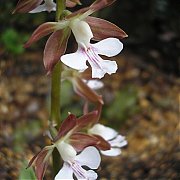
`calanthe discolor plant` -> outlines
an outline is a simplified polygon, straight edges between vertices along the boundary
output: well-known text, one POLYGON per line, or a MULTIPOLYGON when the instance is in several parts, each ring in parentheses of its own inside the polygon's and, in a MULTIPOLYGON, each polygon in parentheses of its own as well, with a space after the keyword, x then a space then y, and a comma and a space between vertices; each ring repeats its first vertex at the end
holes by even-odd
POLYGON ((117 72, 118 67, 116 61, 106 59, 104 56, 103 60, 100 55, 111 57, 115 56, 121 52, 123 45, 119 39, 127 37, 127 34, 121 29, 115 25, 103 19, 91 16, 94 13, 112 4, 116 0, 96 0, 89 6, 73 12, 69 10, 77 5, 81 5, 80 0, 56 0, 56 3, 52 0, 19 0, 13 13, 40 13, 43 11, 50 13, 54 11, 56 12, 55 22, 46 22, 42 24, 34 31, 29 39, 24 46, 27 48, 33 43, 45 36, 50 35, 45 46, 43 60, 46 71, 51 78, 51 108, 49 120, 49 137, 51 140, 51 145, 46 146, 36 155, 30 161, 28 167, 33 165, 38 180, 42 180, 51 158, 53 159, 53 164, 54 174, 51 179, 61 180, 59 179, 81 179, 94 180, 99 177, 95 171, 100 165, 101 159, 100 153, 107 156, 117 156, 121 154, 121 148, 128 144, 124 137, 119 135, 117 131, 109 127, 102 125, 99 121, 103 104, 103 97, 94 91, 104 87, 103 83, 99 80, 106 74, 110 75, 117 72), (62 121, 61 116, 60 98, 61 82, 68 79, 73 85, 74 90, 80 97, 84 99, 84 107, 82 110, 83 116, 77 117, 73 114, 69 113, 66 119, 62 121), (66 55, 66 50, 69 38, 72 33, 75 38, 78 47, 76 51, 66 55), (89 103, 94 104, 94 110, 89 113, 89 103), (92 44, 92 40, 97 42, 92 44), (61 157, 62 161, 58 158, 61 157))

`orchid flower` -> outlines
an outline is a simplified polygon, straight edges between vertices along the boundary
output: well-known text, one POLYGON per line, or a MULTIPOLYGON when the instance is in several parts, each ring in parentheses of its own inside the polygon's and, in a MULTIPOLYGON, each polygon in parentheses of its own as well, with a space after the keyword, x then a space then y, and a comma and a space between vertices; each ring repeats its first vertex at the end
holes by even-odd
POLYGON ((111 147, 111 149, 109 150, 102 151, 101 149, 101 152, 102 154, 108 156, 117 156, 121 154, 121 150, 120 148, 125 146, 126 144, 127 146, 127 141, 126 141, 124 136, 118 135, 118 132, 111 128, 100 124, 95 124, 92 128, 87 131, 91 134, 93 134, 98 135, 102 137, 107 141, 108 141, 111 147))
POLYGON ((53 0, 44 0, 44 4, 37 6, 36 8, 29 12, 30 13, 37 13, 45 11, 51 12, 52 11, 56 11, 56 3, 53 2, 53 0))
MULTIPOLYGON (((106 150, 110 149, 110 144, 105 140, 99 136, 92 135, 82 132, 81 133, 82 129, 87 128, 87 126, 91 126, 97 122, 97 118, 98 112, 94 111, 89 113, 78 118, 71 114, 64 120, 59 129, 55 137, 51 138, 52 142, 52 145, 44 147, 38 154, 33 157, 29 163, 28 167, 34 163, 35 167, 35 172, 38 180, 42 180, 49 162, 49 159, 54 149, 57 148, 64 162, 63 168, 62 168, 55 179, 59 179, 59 173, 61 176, 64 171, 68 170, 68 172, 73 172, 69 175, 75 174, 77 178, 81 177, 86 177, 96 179, 97 175, 94 171, 87 171, 81 167, 85 165, 93 169, 97 169, 99 165, 100 161, 99 153, 95 148, 91 147, 94 146, 101 150, 106 150), (87 158, 87 154, 90 154, 89 158, 87 158)), ((68 178, 69 173, 66 173, 66 178, 68 178)))
MULTIPOLYGON (((47 42, 44 51, 44 55, 43 59, 45 68, 47 70, 47 74, 51 73, 54 67, 60 59, 68 66, 78 70, 83 71, 88 68, 86 62, 87 60, 92 68, 92 78, 96 77, 99 78, 103 77, 105 73, 111 74, 116 72, 117 68, 117 65, 115 61, 103 60, 99 55, 104 55, 110 57, 117 55, 121 51, 123 47, 122 43, 117 39, 122 39, 128 35, 121 29, 115 25, 105 20, 98 18, 88 16, 93 13, 103 8, 112 4, 116 0, 96 0, 91 6, 83 8, 79 10, 69 14, 61 20, 57 22, 47 22, 39 26, 34 32, 24 47, 29 47, 33 43, 37 41, 48 34, 52 33, 47 42), (79 47, 76 53, 66 55, 62 57, 66 50, 68 40, 71 33, 71 29, 75 37, 79 47), (91 44, 90 41, 91 39, 101 41, 95 44, 91 44), (76 59, 69 59, 74 58, 76 59)), ((23 8, 26 2, 24 2, 26 0, 19 0, 23 2, 16 7, 15 12, 27 12, 32 6, 28 6, 27 8, 23 8)), ((33 2, 33 7, 37 7, 37 1, 38 1, 38 6, 43 0, 30 0, 33 2)), ((74 0, 71 2, 79 3, 79 0, 74 0)))
POLYGON ((97 179, 97 174, 95 171, 91 170, 86 170, 81 166, 86 166, 92 169, 96 169, 99 167, 101 159, 98 150, 94 147, 90 146, 84 149, 81 153, 77 155, 77 153, 73 147, 69 144, 62 142, 58 145, 58 147, 57 148, 64 162, 63 166, 55 177, 55 180, 71 179, 75 179, 73 177, 73 173, 77 179, 89 179, 93 180, 97 179))
POLYGON ((92 78, 102 78, 105 74, 106 73, 110 74, 115 73, 117 69, 117 65, 115 61, 103 60, 99 55, 99 54, 104 55, 110 57, 114 56, 120 53, 123 47, 123 45, 118 39, 114 38, 108 38, 101 41, 95 44, 91 44, 90 41, 93 36, 93 34, 89 25, 84 21, 82 21, 77 19, 73 21, 72 21, 70 25, 71 28, 76 40, 78 44, 78 49, 75 53, 67 54, 66 54, 61 57, 61 61, 66 65, 77 70, 82 71, 83 71, 88 68, 86 61, 88 61, 88 62, 92 68, 92 78))

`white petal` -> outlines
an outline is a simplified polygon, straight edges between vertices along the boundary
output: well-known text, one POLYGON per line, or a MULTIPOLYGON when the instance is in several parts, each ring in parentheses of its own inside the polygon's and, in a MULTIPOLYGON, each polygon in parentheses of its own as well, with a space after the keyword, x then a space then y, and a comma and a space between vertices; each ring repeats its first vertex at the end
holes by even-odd
POLYGON ((66 179, 72 180, 73 178, 73 171, 70 166, 70 165, 65 162, 63 165, 63 166, 55 177, 55 180, 66 180, 64 179, 68 180, 66 179))
POLYGON ((69 54, 66 54, 61 57, 61 61, 66 65, 74 69, 82 71, 88 68, 88 66, 86 64, 86 60, 87 60, 85 55, 82 53, 78 51, 77 52, 69 54))
POLYGON ((103 60, 101 63, 101 65, 105 72, 106 71, 109 75, 116 72, 118 68, 116 62, 115 61, 103 60))
POLYGON ((95 62, 89 61, 88 61, 90 64, 92 68, 92 78, 102 78, 107 72, 109 75, 116 72, 117 70, 117 65, 115 61, 103 60, 99 60, 98 64, 101 66, 99 68, 98 66, 93 63, 95 62))
POLYGON ((97 169, 99 167, 101 159, 99 152, 95 147, 90 146, 86 148, 80 153, 80 154, 76 156, 75 160, 82 166, 84 165, 90 167, 88 168, 97 169))
POLYGON ((87 84, 91 89, 96 90, 97 90, 103 87, 104 85, 101 81, 97 80, 90 80, 86 81, 87 84))
POLYGON ((120 148, 126 145, 127 145, 127 141, 126 141, 124 136, 118 135, 116 138, 108 142, 110 143, 112 147, 119 147, 120 148))
POLYGON ((117 156, 121 154, 121 152, 120 148, 112 148, 109 150, 105 151, 101 151, 102 154, 108 156, 117 156))
POLYGON ((88 170, 87 173, 87 175, 85 176, 87 176, 89 180, 96 180, 98 176, 96 172, 92 170, 88 170))
POLYGON ((109 38, 105 39, 95 44, 92 44, 92 45, 97 53, 103 55, 110 57, 114 56, 120 53, 123 48, 123 45, 118 39, 114 38, 109 38))
POLYGON ((103 78, 106 73, 106 72, 99 68, 93 67, 92 68, 92 78, 99 78, 99 79, 103 78))
POLYGON ((105 125, 97 124, 95 125, 90 129, 89 130, 88 132, 92 134, 94 134, 98 135, 102 137, 106 140, 109 140, 115 138, 118 134, 118 132, 113 129, 109 127, 103 126, 105 125))
POLYGON ((55 11, 56 11, 56 3, 53 2, 53 0, 45 0, 46 9, 48 12, 55 11))
POLYGON ((80 175, 78 172, 74 171, 74 173, 77 179, 80 180, 96 180, 98 176, 97 173, 92 170, 88 170, 88 171, 83 169, 85 171, 80 173, 80 175), (82 173, 84 174, 81 174, 82 173))
POLYGON ((41 12, 46 11, 46 7, 45 4, 41 4, 43 5, 40 5, 28 13, 37 13, 41 12))

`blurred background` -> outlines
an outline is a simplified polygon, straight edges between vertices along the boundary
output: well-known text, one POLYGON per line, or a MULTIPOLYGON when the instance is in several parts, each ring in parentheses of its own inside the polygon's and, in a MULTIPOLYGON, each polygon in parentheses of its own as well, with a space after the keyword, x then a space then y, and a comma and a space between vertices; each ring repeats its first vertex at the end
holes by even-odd
MULTIPOLYGON (((178 179, 180 167, 178 154, 179 150, 179 128, 178 105, 179 83, 180 39, 179 35, 180 29, 180 4, 178 0, 146 0, 142 1, 134 0, 123 0, 115 2, 112 6, 98 12, 97 15, 114 23, 123 29, 130 36, 122 40, 124 44, 124 49, 119 56, 114 58, 118 64, 118 73, 110 76, 106 75, 103 81, 105 86, 98 94, 103 94, 105 105, 102 113, 101 122, 116 129, 121 134, 127 137, 128 142, 128 146, 122 149, 122 154, 114 158, 103 157, 100 169, 97 171, 101 179, 164 179, 178 179)), ((47 21, 54 21, 55 13, 23 14, 11 14, 17 2, 1 0, 0 3, 0 20, 1 24, 0 29, 0 130, 0 179, 5 180, 18 179, 23 179, 24 173, 31 173, 24 170, 27 161, 43 147, 50 142, 46 136, 44 136, 49 116, 49 102, 50 78, 47 76, 43 66, 42 58, 43 50, 47 38, 44 38, 27 49, 22 48, 25 43, 37 26, 47 21)), ((75 113, 78 116, 82 115, 82 106, 84 102, 73 92, 72 85, 68 82, 64 82, 62 92, 63 119, 67 116, 67 112, 75 113)), ((51 179, 51 168, 50 166, 44 179, 51 179)), ((84 6, 90 5, 92 1, 83 1, 84 6)))

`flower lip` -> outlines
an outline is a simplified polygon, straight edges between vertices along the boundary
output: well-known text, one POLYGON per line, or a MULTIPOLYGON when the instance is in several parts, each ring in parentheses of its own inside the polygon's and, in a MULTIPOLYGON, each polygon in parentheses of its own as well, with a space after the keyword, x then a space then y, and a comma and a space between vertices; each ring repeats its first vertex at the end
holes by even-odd
POLYGON ((82 179, 86 179, 86 174, 85 176, 86 172, 77 162, 72 162, 71 164, 71 168, 72 168, 74 173, 79 177, 82 179))
POLYGON ((61 61, 66 65, 77 70, 81 71, 86 69, 89 67, 85 64, 87 60, 92 68, 92 78, 102 78, 106 73, 111 74, 116 72, 117 70, 117 63, 114 61, 107 60, 103 60, 99 55, 104 55, 110 57, 117 55, 122 50, 123 46, 121 42, 118 39, 114 38, 108 38, 94 44, 87 43, 88 37, 86 40, 86 46, 82 39, 78 40, 84 43, 78 43, 78 49, 75 53, 67 54, 61 56, 61 61))
POLYGON ((94 147, 90 146, 86 148, 81 152, 81 153, 74 158, 74 160, 65 161, 62 168, 58 173, 55 178, 55 180, 73 179, 73 172, 77 179, 84 179, 93 180, 97 179, 97 174, 95 171, 91 170, 86 170, 81 166, 86 166, 90 168, 91 169, 96 169, 99 167, 101 159, 98 150, 94 147))

